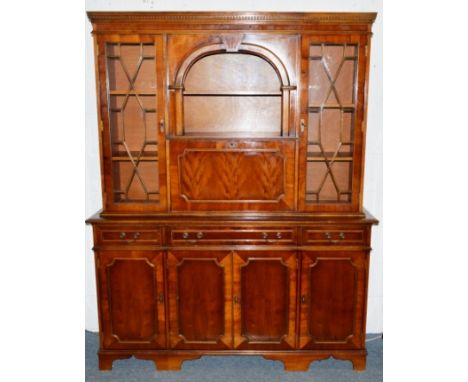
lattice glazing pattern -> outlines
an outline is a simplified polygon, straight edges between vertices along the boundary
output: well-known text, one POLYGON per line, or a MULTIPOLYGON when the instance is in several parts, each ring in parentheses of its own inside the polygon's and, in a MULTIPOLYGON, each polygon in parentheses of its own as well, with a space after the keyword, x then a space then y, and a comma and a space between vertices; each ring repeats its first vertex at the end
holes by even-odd
POLYGON ((107 61, 110 126, 112 153, 113 198, 115 202, 159 202, 158 139, 156 108, 156 85, 155 48, 154 44, 135 44, 109 43, 106 47, 106 55, 107 61))
POLYGON ((357 45, 339 44, 315 44, 310 46, 309 57, 309 69, 308 110, 309 116, 308 133, 306 203, 350 203, 352 194, 352 175, 353 167, 354 135, 357 63, 357 45))

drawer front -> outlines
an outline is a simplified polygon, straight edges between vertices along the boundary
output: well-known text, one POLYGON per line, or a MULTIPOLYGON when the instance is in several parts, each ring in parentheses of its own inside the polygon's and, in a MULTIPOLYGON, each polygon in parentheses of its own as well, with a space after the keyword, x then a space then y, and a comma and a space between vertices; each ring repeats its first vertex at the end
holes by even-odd
POLYGON ((105 228, 98 230, 98 241, 102 244, 121 244, 132 245, 130 244, 139 245, 158 245, 162 244, 162 235, 160 229, 136 228, 129 228, 121 227, 119 228, 105 228))
POLYGON ((195 243, 204 244, 221 244, 245 245, 254 244, 277 245, 287 245, 296 243, 296 230, 293 228, 288 229, 274 228, 245 228, 231 229, 195 228, 179 228, 171 230, 170 235, 170 241, 172 244, 191 245, 195 243))
POLYGON ((316 229, 309 229, 307 228, 303 230, 303 241, 302 239, 304 245, 311 244, 325 245, 329 244, 336 245, 359 245, 364 243, 366 237, 364 229, 341 229, 333 227, 329 229, 324 228, 316 229))

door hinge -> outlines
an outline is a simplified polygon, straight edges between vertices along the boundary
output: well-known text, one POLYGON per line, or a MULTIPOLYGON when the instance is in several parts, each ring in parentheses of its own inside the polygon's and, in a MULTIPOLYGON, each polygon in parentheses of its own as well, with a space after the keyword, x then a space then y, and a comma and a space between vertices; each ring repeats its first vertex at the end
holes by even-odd
POLYGON ((104 132, 103 131, 103 122, 101 118, 99 125, 100 133, 104 132))
POLYGON ((368 54, 368 45, 366 45, 365 48, 365 55, 367 58, 368 54))

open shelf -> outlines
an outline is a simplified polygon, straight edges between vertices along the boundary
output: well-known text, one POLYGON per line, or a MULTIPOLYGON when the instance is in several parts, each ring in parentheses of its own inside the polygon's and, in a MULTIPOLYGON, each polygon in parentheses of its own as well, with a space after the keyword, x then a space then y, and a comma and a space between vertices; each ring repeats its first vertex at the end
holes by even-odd
POLYGON ((184 93, 184 96, 193 97, 228 97, 240 97, 244 96, 253 97, 281 97, 283 93, 277 92, 271 92, 263 93, 245 91, 245 92, 220 93, 184 93))

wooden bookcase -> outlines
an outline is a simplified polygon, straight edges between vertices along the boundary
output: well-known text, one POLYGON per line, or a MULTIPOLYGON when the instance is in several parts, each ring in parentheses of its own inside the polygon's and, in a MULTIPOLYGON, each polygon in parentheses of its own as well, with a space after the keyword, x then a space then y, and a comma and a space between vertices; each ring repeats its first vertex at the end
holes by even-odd
POLYGON ((103 209, 86 221, 93 225, 100 331, 99 368, 109 370, 114 360, 131 357, 153 360, 159 370, 178 370, 182 361, 206 355, 260 354, 266 358, 283 361, 287 370, 306 370, 312 361, 332 357, 351 361, 357 371, 366 368, 365 334, 371 227, 378 222, 362 208, 362 200, 366 105, 371 29, 375 13, 153 12, 89 12, 95 44, 103 199, 103 209))

